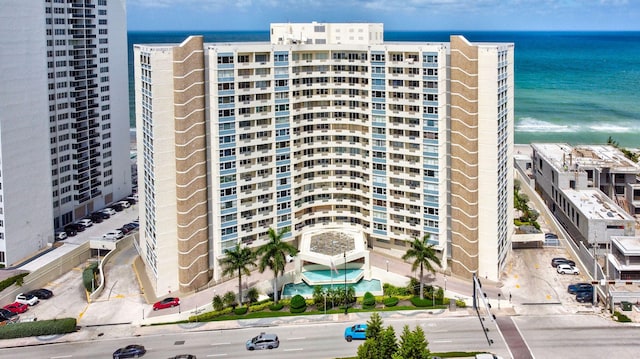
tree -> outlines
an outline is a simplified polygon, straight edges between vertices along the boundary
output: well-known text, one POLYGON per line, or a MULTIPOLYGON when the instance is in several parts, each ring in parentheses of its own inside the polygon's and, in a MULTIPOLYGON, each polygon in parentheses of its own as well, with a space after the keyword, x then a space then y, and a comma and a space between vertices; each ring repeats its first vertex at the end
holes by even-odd
POLYGON ((254 303, 257 302, 258 299, 260 294, 257 288, 253 287, 249 289, 248 288, 247 295, 246 293, 247 298, 250 303, 254 303))
POLYGON ((217 295, 213 298, 212 305, 215 311, 219 311, 223 309, 224 307, 224 302, 221 296, 219 295, 217 295))
POLYGON ((274 303, 278 302, 277 280, 279 275, 284 273, 287 254, 292 256, 297 253, 297 249, 289 243, 283 241, 282 237, 289 231, 289 227, 285 227, 276 232, 273 228, 269 228, 268 233, 269 241, 257 250, 257 253, 260 257, 259 262, 259 270, 262 274, 267 267, 273 271, 274 275, 273 285, 274 295, 274 303))
POLYGON ((420 299, 424 299, 424 291, 423 272, 425 268, 430 272, 435 273, 435 269, 432 265, 432 262, 441 267, 440 259, 437 256, 434 244, 428 244, 427 242, 430 236, 429 234, 425 234, 422 239, 415 238, 410 247, 402 257, 403 260, 409 260, 413 259, 412 270, 415 271, 419 266, 420 270, 420 299))
POLYGON ((357 359, 387 359, 392 358, 392 355, 398 350, 398 346, 394 330, 392 326, 385 328, 380 327, 376 335, 372 337, 367 337, 364 343, 359 346, 357 352, 357 359))
POLYGON ((234 292, 233 292, 230 291, 225 293, 222 299, 225 305, 227 306, 231 306, 235 307, 236 296, 234 292))
POLYGON ((377 337, 380 332, 382 331, 383 327, 383 323, 379 313, 375 312, 371 314, 370 318, 367 322, 367 326, 366 335, 367 338, 373 338, 377 337))
POLYGON ((242 305, 242 275, 244 274, 248 276, 250 275, 250 267, 255 265, 256 255, 250 248, 242 246, 237 242, 235 248, 226 252, 224 257, 219 260, 219 263, 222 267, 222 276, 233 275, 237 270, 238 278, 238 304, 242 305))
POLYGON ((325 310, 325 306, 327 293, 323 288, 322 286, 316 285, 314 288, 312 296, 315 305, 317 310, 321 310, 319 311, 325 310))
POLYGON ((391 359, 428 359, 431 352, 427 349, 428 344, 424 335, 424 331, 418 325, 414 331, 410 331, 409 327, 405 325, 401 334, 398 349, 393 355, 391 359))

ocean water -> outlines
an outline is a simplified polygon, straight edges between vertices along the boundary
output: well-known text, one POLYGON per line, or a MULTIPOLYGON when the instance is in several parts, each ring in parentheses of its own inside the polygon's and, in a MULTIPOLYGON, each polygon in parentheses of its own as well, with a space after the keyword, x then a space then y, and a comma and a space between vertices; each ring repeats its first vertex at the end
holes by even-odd
MULTIPOLYGON (((515 46, 515 143, 548 142, 564 142, 572 144, 606 143, 610 136, 622 146, 640 148, 640 32, 471 32, 439 31, 435 32, 385 32, 385 41, 449 41, 449 34, 459 34, 474 42, 513 42, 515 46)), ((138 43, 179 43, 191 34, 203 35, 207 42, 269 41, 269 32, 129 32, 130 110, 132 128, 135 124, 133 81, 133 68, 132 45, 138 43)))

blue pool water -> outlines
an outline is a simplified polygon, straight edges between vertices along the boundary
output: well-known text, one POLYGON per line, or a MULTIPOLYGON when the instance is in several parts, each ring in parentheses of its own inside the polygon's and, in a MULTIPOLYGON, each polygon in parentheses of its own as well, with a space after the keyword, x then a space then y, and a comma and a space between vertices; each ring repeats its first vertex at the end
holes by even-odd
MULTIPOLYGON (((363 279, 354 284, 347 283, 347 286, 352 286, 355 288, 356 296, 361 296, 368 292, 372 292, 373 295, 377 292, 382 293, 382 283, 378 279, 366 280, 363 279)), ((304 297, 311 297, 315 286, 310 286, 304 282, 302 282, 297 284, 291 283, 285 285, 283 291, 283 297, 291 297, 298 294, 302 295, 304 297)), ((342 272, 343 280, 341 283, 337 282, 333 284, 333 288, 344 288, 344 272, 342 272)), ((326 285, 321 285, 325 290, 331 288, 331 283, 326 285)))
MULTIPOLYGON (((334 282, 344 282, 345 278, 345 269, 339 270, 319 270, 305 271, 301 274, 304 276, 311 282, 328 282, 332 280, 332 277, 334 282)), ((347 282, 352 282, 364 271, 361 269, 346 269, 346 278, 347 282)))

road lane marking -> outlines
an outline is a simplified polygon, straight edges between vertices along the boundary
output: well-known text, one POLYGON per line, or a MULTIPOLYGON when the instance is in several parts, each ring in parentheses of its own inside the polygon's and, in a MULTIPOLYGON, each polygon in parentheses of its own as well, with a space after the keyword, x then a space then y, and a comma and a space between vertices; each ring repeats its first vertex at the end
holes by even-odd
POLYGON ((431 341, 429 342, 436 343, 450 343, 453 341, 451 340, 433 340, 435 341, 431 341))
POLYGON ((223 354, 212 354, 206 356, 208 357, 219 357, 228 355, 225 353, 221 353, 223 354))
POLYGON ((52 359, 56 359, 69 358, 73 356, 71 355, 67 355, 63 356, 59 356, 49 357, 52 359))
POLYGON ((295 348, 293 349, 284 349, 285 352, 292 351, 301 351, 304 349, 302 348, 295 348))
POLYGON ((232 343, 228 343, 227 342, 223 343, 215 343, 209 344, 212 346, 226 345, 230 345, 232 343))
POLYGON ((289 338, 289 340, 303 340, 307 338, 305 337, 297 337, 293 338, 289 338))

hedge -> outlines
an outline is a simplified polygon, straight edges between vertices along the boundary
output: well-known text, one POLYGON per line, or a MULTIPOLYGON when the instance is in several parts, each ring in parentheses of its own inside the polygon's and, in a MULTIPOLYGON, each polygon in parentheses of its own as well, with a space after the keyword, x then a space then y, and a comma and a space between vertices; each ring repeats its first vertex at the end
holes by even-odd
POLYGON ((399 301, 400 300, 396 297, 388 297, 383 300, 383 305, 384 303, 385 307, 392 307, 397 305, 399 301))
POLYGON ((194 321, 208 321, 219 316, 229 314, 234 310, 232 308, 228 307, 218 311, 207 312, 196 316, 191 316, 189 317, 189 321, 193 322, 194 321))
POLYGON ((85 288, 88 292, 92 292, 95 288, 94 287, 95 272, 96 272, 98 267, 98 263, 97 262, 90 264, 83 272, 83 283, 85 288))
POLYGON ((7 339, 27 337, 63 334, 75 332, 77 329, 76 325, 77 323, 75 318, 64 318, 62 319, 58 319, 11 324, 0 327, 0 339, 7 339))
POLYGON ((241 306, 243 307, 238 307, 234 309, 234 313, 237 315, 243 315, 247 313, 249 308, 245 306, 241 306))
POLYGON ((273 304, 269 306, 270 311, 280 311, 285 306, 281 303, 276 303, 278 304, 273 304))
POLYGON ((421 299, 417 296, 415 296, 410 299, 410 300, 413 305, 417 307, 428 307, 433 305, 433 300, 429 298, 421 299))
POLYGON ((290 312, 293 313, 300 313, 305 312, 307 308, 307 304, 305 298, 300 295, 296 295, 291 299, 290 306, 290 312))
POLYGON ((23 278, 29 274, 30 273, 22 273, 8 278, 4 280, 0 281, 0 292, 5 289, 9 287, 15 283, 20 286, 21 284, 22 286, 23 278))

